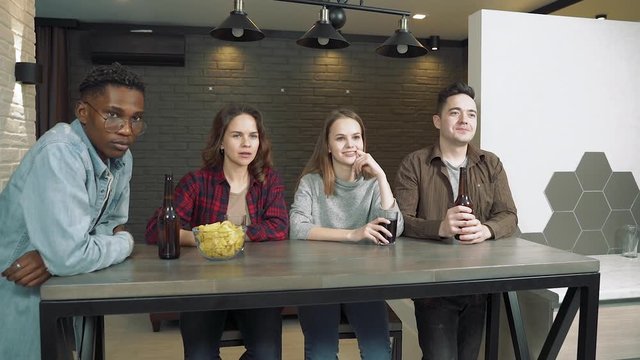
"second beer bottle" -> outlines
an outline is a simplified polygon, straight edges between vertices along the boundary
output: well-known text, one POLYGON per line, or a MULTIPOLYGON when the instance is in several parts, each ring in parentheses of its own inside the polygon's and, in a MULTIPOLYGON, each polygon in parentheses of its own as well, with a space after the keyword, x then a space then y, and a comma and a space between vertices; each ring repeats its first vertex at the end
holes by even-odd
POLYGON ((173 205, 173 179, 172 174, 165 174, 164 197, 162 209, 157 220, 158 242, 158 254, 160 259, 175 259, 180 257, 180 219, 173 205))
MULTIPOLYGON (((467 167, 460 167, 459 182, 458 195, 455 201, 454 206, 458 206, 460 205, 468 207, 472 209, 472 212, 474 207, 470 196, 468 192, 467 183, 467 167)), ((455 239, 459 240, 459 234, 455 234, 455 239)))

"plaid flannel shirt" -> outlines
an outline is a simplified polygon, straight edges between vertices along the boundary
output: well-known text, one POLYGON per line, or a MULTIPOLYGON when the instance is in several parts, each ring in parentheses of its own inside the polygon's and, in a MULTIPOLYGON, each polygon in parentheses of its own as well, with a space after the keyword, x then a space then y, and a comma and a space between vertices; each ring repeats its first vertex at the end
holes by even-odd
MULTIPOLYGON (((230 186, 225 177, 222 166, 205 168, 188 173, 179 182, 174 192, 174 206, 181 219, 182 229, 189 230, 196 226, 225 220, 229 200, 230 186)), ((246 199, 251 222, 247 229, 247 236, 252 241, 284 240, 288 238, 289 223, 288 212, 284 197, 284 186, 281 178, 277 172, 270 168, 266 168, 264 183, 252 177, 250 181, 250 186, 247 192, 246 199)), ((159 207, 148 221, 145 236, 146 242, 150 244, 157 244, 157 217, 161 210, 159 207)))

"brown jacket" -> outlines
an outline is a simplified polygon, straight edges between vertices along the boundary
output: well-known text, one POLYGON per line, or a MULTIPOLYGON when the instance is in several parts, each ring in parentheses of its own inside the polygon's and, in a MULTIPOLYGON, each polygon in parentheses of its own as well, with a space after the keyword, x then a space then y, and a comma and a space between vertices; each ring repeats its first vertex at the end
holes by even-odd
MULTIPOLYGON (((454 201, 446 167, 442 160, 439 142, 428 147, 418 150, 406 156, 402 162, 397 173, 394 192, 405 221, 405 227, 403 235, 417 238, 440 239, 438 235, 439 226, 448 209, 452 207, 454 201)), ((507 237, 515 232, 517 225, 517 212, 502 163, 496 155, 490 152, 481 150, 469 144, 467 152, 468 184, 469 191, 474 207, 474 215, 485 225, 489 227, 495 239, 507 237)))

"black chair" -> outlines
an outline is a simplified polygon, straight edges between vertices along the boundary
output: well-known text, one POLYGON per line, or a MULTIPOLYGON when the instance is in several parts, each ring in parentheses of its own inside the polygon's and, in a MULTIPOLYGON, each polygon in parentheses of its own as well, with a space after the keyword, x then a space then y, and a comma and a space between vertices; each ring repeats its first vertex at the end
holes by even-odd
MULTIPOLYGON (((389 333, 391 340, 392 355, 391 360, 402 360, 402 323, 395 312, 387 305, 389 321, 389 333)), ((221 347, 238 346, 244 345, 242 334, 233 321, 228 321, 220 343, 221 347)), ((179 313, 151 313, 150 318, 152 325, 153 331, 156 332, 160 330, 161 322, 165 320, 179 320, 179 313)), ((339 326, 339 339, 353 339, 357 337, 344 315, 339 326)), ((283 308, 283 316, 288 316, 297 315, 294 308, 283 308)))

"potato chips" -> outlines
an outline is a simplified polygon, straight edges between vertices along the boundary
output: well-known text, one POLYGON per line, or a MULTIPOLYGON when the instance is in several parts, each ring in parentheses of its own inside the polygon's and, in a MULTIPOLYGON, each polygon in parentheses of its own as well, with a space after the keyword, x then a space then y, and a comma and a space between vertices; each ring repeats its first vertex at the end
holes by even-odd
POLYGON ((193 228, 194 235, 197 241, 197 245, 201 253, 207 257, 217 259, 224 259, 233 257, 243 248, 244 242, 244 230, 242 226, 237 226, 228 221, 224 221, 211 224, 203 225, 193 228))

